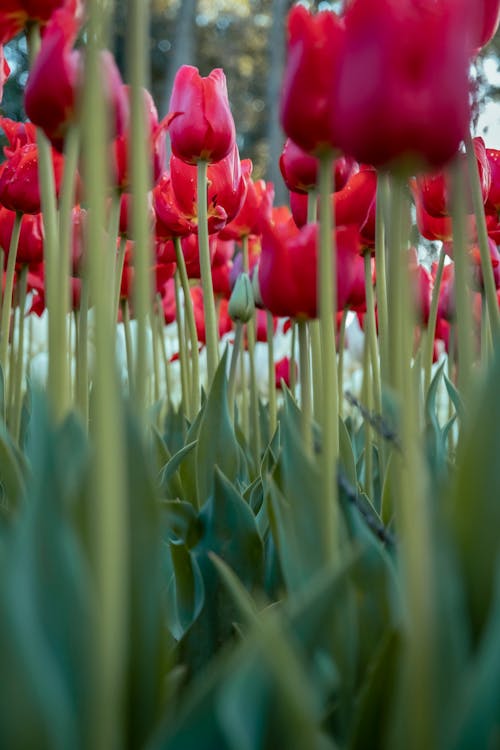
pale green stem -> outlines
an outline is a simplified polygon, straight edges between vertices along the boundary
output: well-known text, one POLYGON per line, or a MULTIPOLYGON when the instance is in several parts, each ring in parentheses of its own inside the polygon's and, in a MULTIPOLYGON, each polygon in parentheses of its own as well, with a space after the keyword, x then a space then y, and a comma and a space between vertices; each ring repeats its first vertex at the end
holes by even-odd
POLYGON ((208 388, 210 388, 219 358, 217 320, 215 308, 209 247, 207 201, 207 162, 199 161, 197 167, 197 195, 198 229, 199 252, 205 324, 206 338, 207 360, 208 388))
POLYGON ((293 396, 295 396, 296 377, 295 362, 296 343, 297 333, 296 323, 293 319, 291 322, 291 340, 290 363, 290 374, 289 378, 290 382, 290 391, 293 396))
POLYGON ((383 383, 388 382, 388 371, 389 367, 388 356, 389 328, 387 307, 388 301, 387 297, 388 293, 387 286, 386 265, 385 230, 384 218, 388 213, 388 205, 389 201, 387 179, 386 174, 379 174, 377 181, 376 212, 375 262, 376 270, 376 296, 379 334, 380 366, 383 383))
POLYGON ((299 363, 301 406, 301 413, 302 435, 304 445, 304 449, 307 455, 312 455, 312 410, 311 387, 311 377, 309 353, 308 330, 306 320, 297 320, 299 344, 299 363))
POLYGON ((334 319, 336 308, 336 253, 334 223, 331 201, 332 186, 332 155, 328 153, 320 158, 319 173, 319 197, 320 237, 318 259, 318 282, 320 327, 322 346, 322 363, 323 411, 321 420, 322 434, 322 445, 321 462, 322 468, 323 536, 322 545, 326 561, 338 564, 340 551, 339 516, 337 500, 337 479, 336 474, 339 445, 338 426, 338 385, 334 319))
POLYGON ((80 308, 78 312, 78 321, 77 340, 78 344, 76 362, 76 401, 86 429, 88 428, 89 408, 89 394, 88 353, 88 312, 89 302, 88 281, 86 277, 81 280, 80 308))
POLYGON ((0 328, 0 363, 4 372, 4 377, 6 380, 6 375, 7 355, 9 339, 12 302, 12 296, 14 284, 16 258, 22 221, 22 214, 18 212, 15 217, 8 254, 4 293, 3 295, 0 328))
POLYGON ((15 362, 14 379, 9 379, 9 386, 13 391, 13 396, 11 418, 11 432, 15 441, 19 442, 19 435, 21 419, 22 401, 24 379, 25 375, 24 370, 24 345, 25 323, 25 312, 27 288, 28 265, 24 265, 19 275, 18 285, 19 297, 18 301, 19 319, 17 328, 18 332, 17 347, 15 362))
MULTIPOLYGON (((5 260, 5 252, 3 247, 0 247, 0 270, 3 272, 5 260)), ((3 302, 3 293, 2 284, 0 284, 0 319, 1 317, 1 310, 3 302)))
POLYGON ((129 303, 126 298, 122 298, 120 302, 124 332, 126 351, 127 368, 129 391, 130 394, 134 393, 134 378, 135 374, 134 361, 134 355, 132 341, 132 337, 130 321, 130 312, 129 303))
POLYGON ((371 263, 371 257, 369 253, 365 253, 364 258, 365 282, 366 304, 367 311, 366 318, 366 334, 368 339, 371 362, 373 401, 377 413, 381 414, 382 408, 381 393, 380 366, 377 336, 375 312, 375 301, 373 291, 371 263))
POLYGON ((102 84, 101 50, 108 44, 109 18, 112 4, 99 0, 88 0, 86 7, 88 19, 84 85, 82 101, 82 153, 88 210, 87 249, 90 288, 89 292, 94 312, 95 365, 92 390, 93 404, 91 425, 93 442, 92 500, 93 530, 93 552, 98 604, 96 610, 98 619, 93 638, 93 669, 91 714, 89 724, 93 735, 89 745, 98 750, 114 750, 124 746, 126 670, 127 666, 129 561, 129 519, 127 503, 125 451, 125 426, 115 354, 116 327, 110 316, 110 295, 113 291, 111 265, 103 250, 105 243, 105 220, 109 181, 107 170, 109 153, 108 126, 112 119, 107 109, 102 84))
POLYGON ((174 237, 174 244, 178 270, 184 298, 184 313, 186 317, 190 341, 191 353, 190 359, 192 388, 191 397, 191 407, 192 413, 189 418, 194 417, 198 412, 200 408, 200 382, 199 365, 198 342, 193 304, 190 292, 190 287, 186 267, 184 255, 182 251, 181 241, 179 237, 174 237))
POLYGON ((170 364, 167 353, 164 335, 164 319, 161 304, 161 299, 158 294, 157 332, 160 344, 160 348, 164 369, 165 385, 167 393, 167 398, 171 401, 172 388, 170 366, 170 364))
POLYGON ((457 326, 458 369, 458 383, 462 399, 466 399, 470 382, 473 363, 473 326, 470 291, 469 290, 470 272, 468 256, 466 217, 467 209, 463 169, 461 160, 457 159, 452 166, 452 215, 453 237, 453 253, 455 269, 455 295, 457 326))
POLYGON ((275 376, 274 351, 274 336, 273 315, 267 310, 266 315, 267 347, 268 359, 268 379, 269 421, 270 435, 273 436, 277 426, 277 408, 276 399, 275 376))
POLYGON ((151 270, 153 263, 153 243, 149 227, 148 196, 152 181, 148 123, 144 97, 144 89, 148 84, 150 3, 143 0, 128 0, 128 53, 127 57, 131 86, 131 136, 130 165, 132 188, 132 231, 134 242, 134 288, 133 293, 134 313, 137 325, 137 351, 135 365, 134 391, 136 406, 141 419, 146 420, 146 398, 149 366, 147 361, 148 341, 148 321, 153 293, 151 270))
POLYGON ((425 341, 424 362, 424 394, 427 394, 430 385, 431 379, 434 344, 440 291, 444 267, 446 253, 443 245, 440 251, 437 270, 432 293, 430 309, 425 341))
POLYGON ((474 151, 472 139, 469 133, 465 140, 467 158, 474 210, 476 221, 476 227, 481 260, 481 266, 484 283, 485 297, 492 337, 495 341, 500 333, 500 316, 493 269, 490 254, 483 199, 477 161, 474 151))
POLYGON ((113 305, 112 320, 116 322, 118 315, 118 311, 120 307, 120 301, 121 285, 126 251, 127 243, 126 237, 121 237, 115 260, 114 273, 114 284, 113 305))
POLYGON ((240 387, 241 401, 239 413, 241 429, 248 443, 249 441, 249 402, 247 382, 247 375, 245 361, 244 350, 239 358, 240 366, 240 387))
POLYGON ((345 337, 346 321, 348 312, 348 308, 345 308, 342 315, 339 332, 338 341, 338 394, 339 416, 343 417, 344 393, 344 365, 345 343, 345 337))
MULTIPOLYGON (((260 443, 261 445, 260 430, 259 405, 257 383, 255 367, 255 348, 256 338, 255 309, 251 318, 248 322, 246 328, 249 360, 250 378, 250 422, 252 426, 252 430, 251 441, 253 453, 257 466, 260 458, 260 443)), ((248 237, 246 234, 242 239, 243 269, 245 273, 249 273, 249 258, 248 237)))
MULTIPOLYGON (((373 464, 372 459, 372 447, 371 443, 372 437, 372 431, 368 420, 364 419, 364 426, 365 449, 364 458, 364 486, 366 494, 371 498, 372 496, 373 464)), ((371 368, 370 345, 367 335, 364 340, 363 355, 363 384, 362 388, 363 394, 363 399, 366 409, 371 413, 372 403, 371 395, 372 393, 372 384, 370 374, 371 368)))
POLYGON ((234 408, 236 385, 236 378, 237 366, 241 351, 243 335, 243 323, 237 320, 235 332, 235 336, 231 358, 228 385, 228 406, 230 415, 234 420, 234 408))
POLYGON ((391 306, 389 310, 391 370, 391 380, 397 399, 400 417, 398 427, 402 453, 393 453, 395 477, 396 519, 401 538, 401 571, 403 578, 402 589, 405 593, 405 625, 407 633, 406 668, 405 672, 408 706, 419 706, 418 713, 412 714, 408 734, 411 748, 436 747, 434 732, 436 725, 435 708, 436 704, 435 695, 437 655, 435 651, 434 569, 429 523, 427 480, 423 458, 418 416, 419 397, 410 364, 412 353, 414 326, 408 267, 408 237, 405 231, 409 207, 406 197, 406 181, 394 175, 391 187, 391 217, 389 279, 391 306))
MULTIPOLYGON (((312 320, 309 324, 309 328, 311 347, 312 369, 312 385, 314 409, 314 417, 319 421, 322 410, 321 353, 321 342, 320 325, 318 320, 312 320)), ((317 222, 317 190, 310 190, 307 195, 307 223, 317 222)))
POLYGON ((57 262, 54 274, 54 283, 56 287, 56 291, 53 297, 53 310, 48 314, 53 314, 53 335, 60 344, 51 351, 57 360, 49 365, 52 369, 52 377, 54 393, 58 393, 56 410, 57 418, 62 418, 67 412, 70 406, 71 396, 69 385, 69 363, 70 355, 67 344, 67 324, 70 305, 70 287, 72 236, 73 229, 72 218, 72 211, 75 199, 76 181, 80 140, 79 128, 75 125, 69 128, 65 142, 65 161, 59 211, 59 245, 57 262))
POLYGON ((183 319, 180 296, 180 291, 179 268, 177 268, 174 278, 175 286, 176 314, 176 320, 178 336, 179 357, 182 398, 182 402, 185 413, 189 415, 192 413, 190 402, 190 397, 188 383, 189 382, 188 369, 189 363, 187 357, 186 345, 184 333, 183 319))

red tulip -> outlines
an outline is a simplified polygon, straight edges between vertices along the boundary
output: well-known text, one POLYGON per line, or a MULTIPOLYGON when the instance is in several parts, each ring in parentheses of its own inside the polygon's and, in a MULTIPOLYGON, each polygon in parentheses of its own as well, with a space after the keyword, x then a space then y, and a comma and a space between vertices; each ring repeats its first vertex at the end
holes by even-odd
MULTIPOLYGON (((38 150, 36 144, 28 143, 15 151, 0 167, 0 204, 13 211, 32 214, 41 213, 41 200, 38 173, 38 150)), ((52 155, 57 196, 59 194, 63 169, 63 157, 53 150, 52 155)))
POLYGON ((298 371, 297 363, 289 358, 285 356, 274 363, 275 369, 275 388, 281 390, 282 388, 282 380, 289 389, 291 383, 291 378, 292 366, 295 373, 295 378, 297 377, 298 371))
POLYGON ((288 16, 288 51, 281 100, 281 123, 286 135, 308 153, 316 153, 338 147, 333 120, 336 109, 336 92, 339 58, 342 53, 344 30, 342 21, 331 11, 323 11, 313 15, 302 6, 298 5, 292 8, 288 16))
POLYGON ((500 0, 476 0, 475 5, 475 12, 479 15, 480 19, 479 23, 476 28, 476 38, 473 40, 472 47, 475 53, 479 52, 481 48, 487 45, 493 38, 497 30, 500 19, 500 0))
MULTIPOLYGON (((190 292, 193 305, 198 341, 204 344, 206 343, 206 336, 204 315, 203 292, 200 286, 191 287, 190 292)), ((218 330, 220 338, 231 331, 233 327, 233 323, 228 312, 228 300, 223 298, 218 306, 218 330)))
POLYGON ((359 161, 382 167, 402 158, 439 167, 455 154, 468 129, 470 116, 468 73, 470 56, 468 35, 474 10, 469 0, 442 0, 438 3, 426 0, 416 3, 412 0, 351 0, 345 15, 345 45, 340 62, 339 82, 335 108, 331 115, 340 147, 359 161))
POLYGON ((5 43, 15 36, 30 22, 35 21, 42 24, 46 23, 57 9, 66 6, 75 15, 79 15, 81 11, 79 0, 2 0, 2 8, 0 11, 0 43, 5 43))
MULTIPOLYGON (((306 193, 317 186, 317 181, 319 161, 316 157, 309 154, 302 149, 290 139, 286 140, 279 162, 280 170, 287 188, 291 191, 302 193, 306 193)), ((334 161, 332 168, 334 191, 341 190, 346 184, 350 176, 359 169, 353 159, 342 155, 334 161)))
POLYGON ((260 234, 262 223, 270 220, 274 195, 274 187, 272 183, 265 183, 262 179, 254 183, 251 179, 251 171, 252 165, 250 160, 242 160, 242 167, 243 175, 246 185, 246 195, 243 203, 235 218, 223 227, 220 233, 221 239, 239 239, 254 234, 260 234))
MULTIPOLYGON (((44 240, 42 215, 40 213, 31 215, 27 214, 23 216, 21 223, 21 227, 19 240, 16 257, 16 263, 29 265, 41 263, 43 260, 43 240, 44 240)), ((4 257, 8 258, 11 237, 15 219, 15 212, 0 206, 0 246, 4 251, 4 257)))
POLYGON ((0 126, 3 130, 8 141, 8 145, 4 146, 4 153, 7 158, 11 156, 19 148, 29 143, 36 143, 36 127, 31 123, 18 122, 5 117, 0 117, 0 126))
MULTIPOLYGON (((208 212, 208 233, 214 233, 219 231, 238 214, 245 198, 246 186, 237 148, 235 145, 230 154, 216 163, 209 165, 208 174, 207 206, 208 212)), ((172 187, 177 205, 187 220, 192 222, 193 227, 197 229, 197 210, 196 167, 188 164, 173 155, 170 162, 172 187)))
POLYGON ((205 78, 200 76, 197 68, 185 65, 178 70, 174 81, 169 110, 174 117, 169 128, 173 154, 188 164, 195 164, 199 161, 217 162, 229 155, 235 144, 235 127, 228 100, 225 75, 221 69, 215 69, 205 78))

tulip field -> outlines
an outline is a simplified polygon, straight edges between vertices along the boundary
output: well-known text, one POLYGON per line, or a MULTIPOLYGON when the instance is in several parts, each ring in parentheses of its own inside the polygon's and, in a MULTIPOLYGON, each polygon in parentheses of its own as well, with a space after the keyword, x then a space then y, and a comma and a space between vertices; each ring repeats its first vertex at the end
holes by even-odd
POLYGON ((0 746, 6 750, 468 750, 500 748, 500 175, 500 146, 476 134, 477 96, 471 70, 498 30, 500 0, 345 0, 337 13, 326 2, 292 4, 283 25, 288 50, 280 94, 281 153, 271 153, 289 193, 286 205, 276 203, 274 184, 252 177, 253 163, 240 149, 223 70, 178 69, 163 117, 148 89, 149 2, 127 0, 126 70, 120 70, 111 47, 114 0, 6 0, 0 4, 0 253, 3 266, 0 311, 0 746), (2 115, 2 91, 11 74, 7 44, 24 34, 29 61, 20 120, 2 115))

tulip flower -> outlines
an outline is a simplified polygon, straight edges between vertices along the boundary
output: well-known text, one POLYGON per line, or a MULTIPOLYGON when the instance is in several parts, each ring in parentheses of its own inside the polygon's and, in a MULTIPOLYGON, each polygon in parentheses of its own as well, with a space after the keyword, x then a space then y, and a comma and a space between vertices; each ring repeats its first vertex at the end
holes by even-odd
MULTIPOLYGON (((230 154, 214 164, 210 164, 208 168, 208 189, 207 194, 208 228, 209 233, 214 233, 219 231, 238 214, 245 198, 246 190, 246 183, 243 172, 250 167, 247 162, 240 163, 237 147, 235 145, 230 154)), ((185 217, 197 232, 197 210, 196 167, 188 164, 173 155, 170 164, 172 188, 177 206, 185 217)))
POLYGON ((291 385, 291 372, 293 367, 296 379, 298 372, 297 362, 292 362, 289 357, 286 356, 275 362, 275 389, 282 390, 282 380, 289 389, 291 385))
MULTIPOLYGON (((306 193, 317 187, 319 160, 302 149, 290 139, 287 139, 280 157, 279 164, 283 179, 288 189, 298 193, 306 193)), ((334 191, 338 191, 343 188, 352 174, 358 171, 358 167, 351 157, 342 156, 334 160, 332 167, 334 191)))
POLYGON ((15 36, 30 22, 35 21, 42 24, 46 23, 54 12, 59 8, 65 5, 71 8, 72 12, 76 14, 80 12, 80 4, 75 0, 3 0, 0 12, 0 43, 5 43, 15 36))
POLYGON ((475 6, 475 10, 479 18, 479 22, 476 26, 475 31, 476 33, 472 43, 472 48, 476 54, 491 41, 497 31, 500 20, 500 0, 476 0, 475 6))
MULTIPOLYGON (((36 143, 28 143, 15 151, 0 167, 0 204, 11 210, 23 213, 36 214, 41 212, 41 200, 38 173, 38 151, 36 143)), ((63 156, 53 151, 52 155, 57 196, 60 190, 63 168, 63 156)))
POLYGON ((343 23, 332 11, 322 11, 314 15, 300 5, 292 7, 288 17, 288 51, 281 98, 281 123, 286 135, 308 153, 316 153, 338 147, 335 129, 333 123, 336 106, 336 92, 339 58, 342 54, 344 32, 343 23))
MULTIPOLYGON (((206 336, 203 301, 203 293, 200 286, 191 287, 190 292, 193 305, 198 341, 203 344, 206 344, 206 336)), ((219 338, 230 332, 233 327, 233 323, 229 315, 228 309, 229 301, 223 298, 218 306, 218 332, 219 338)))
POLYGON ((474 5, 467 0, 442 0, 438 3, 409 0, 352 0, 345 13, 345 43, 340 60, 336 105, 331 114, 338 145, 359 161, 379 166, 385 166, 401 160, 438 167, 445 163, 455 154, 469 127, 470 113, 468 74, 470 56, 468 35, 474 16, 474 5))
POLYGON ((173 118, 169 128, 173 154, 188 164, 195 164, 200 161, 206 161, 213 164, 228 156, 235 144, 235 127, 229 105, 225 75, 221 69, 215 69, 206 77, 201 77, 197 68, 185 65, 178 70, 175 78, 169 106, 169 110, 173 118))
MULTIPOLYGON (((21 223, 20 235, 16 255, 16 263, 29 265, 41 263, 43 260, 43 240, 44 240, 42 215, 39 213, 34 215, 27 214, 23 216, 21 223)), ((0 206, 0 246, 4 251, 4 257, 7 257, 9 250, 11 238, 15 220, 15 212, 0 206)))
POLYGON ((274 193, 274 187, 272 183, 261 180, 253 183, 251 176, 252 164, 250 160, 242 160, 243 177, 246 184, 246 195, 243 203, 235 218, 223 227, 220 233, 221 239, 239 239, 254 234, 260 234, 262 223, 270 220, 274 193))
MULTIPOLYGON (((65 135, 70 125, 75 121, 77 104, 81 93, 83 66, 82 52, 73 49, 79 29, 79 23, 73 12, 65 7, 55 12, 47 26, 42 40, 41 47, 29 76, 24 99, 26 113, 33 123, 42 129, 55 148, 62 150, 65 135)), ((128 116, 128 97, 113 57, 108 51, 102 51, 101 56, 101 65, 106 97, 108 101, 114 126, 112 135, 119 135, 124 131, 128 116)))

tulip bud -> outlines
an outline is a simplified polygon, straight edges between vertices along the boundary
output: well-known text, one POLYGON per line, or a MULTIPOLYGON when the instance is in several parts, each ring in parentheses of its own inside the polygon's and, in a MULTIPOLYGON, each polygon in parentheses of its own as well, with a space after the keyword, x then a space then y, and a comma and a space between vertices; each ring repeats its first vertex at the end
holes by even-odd
POLYGON ((253 294, 252 283, 247 273, 241 273, 237 279, 230 297, 228 311, 231 318, 234 322, 246 323, 252 318, 255 308, 254 298, 253 294))

